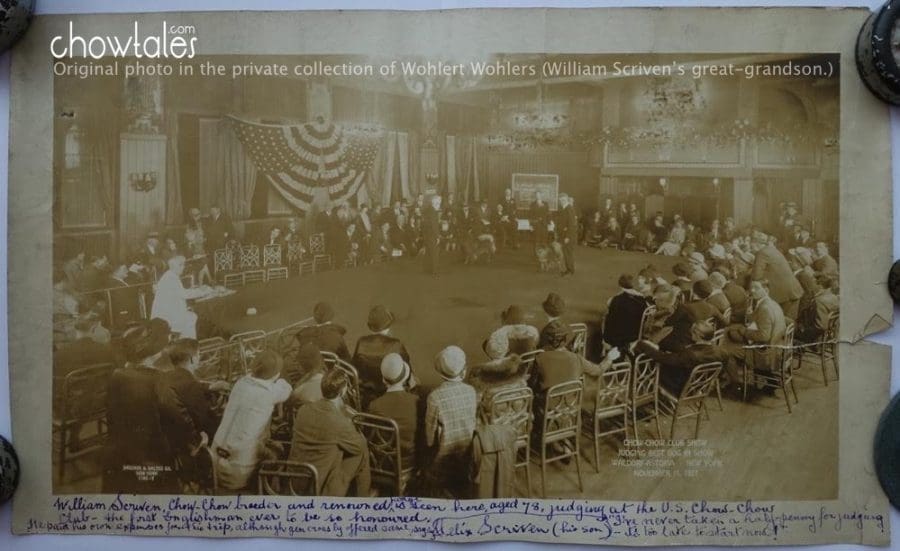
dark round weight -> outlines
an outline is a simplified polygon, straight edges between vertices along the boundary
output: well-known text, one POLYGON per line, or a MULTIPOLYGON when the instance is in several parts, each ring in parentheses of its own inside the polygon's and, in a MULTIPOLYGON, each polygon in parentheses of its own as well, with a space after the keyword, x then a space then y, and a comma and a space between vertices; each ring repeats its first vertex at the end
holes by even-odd
POLYGON ((0 505, 11 498, 19 483, 20 465, 17 455, 11 443, 5 438, 0 435, 0 505))
POLYGON ((6 50, 14 44, 21 36, 29 26, 34 10, 36 0, 6 0, 0 3, 0 53, 6 50))
POLYGON ((888 288, 891 296, 895 303, 900 303, 900 260, 897 260, 892 266, 889 273, 888 282, 888 288))
POLYGON ((898 17, 900 17, 900 3, 889 2, 871 14, 862 27, 857 38, 856 53, 856 62, 858 71, 864 83, 871 92, 882 100, 900 106, 900 70, 894 46, 900 35, 898 31, 898 17))

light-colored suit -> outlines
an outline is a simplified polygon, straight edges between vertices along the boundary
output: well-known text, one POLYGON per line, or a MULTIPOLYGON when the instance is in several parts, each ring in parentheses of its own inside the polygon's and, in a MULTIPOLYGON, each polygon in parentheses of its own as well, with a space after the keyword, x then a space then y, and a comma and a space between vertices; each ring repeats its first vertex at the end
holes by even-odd
MULTIPOLYGON (((750 315, 751 322, 755 324, 755 328, 745 331, 745 337, 749 345, 780 345, 784 343, 786 328, 785 316, 781 308, 772 298, 769 297, 760 301, 750 315)), ((756 369, 769 370, 773 369, 781 358, 782 347, 768 347, 750 348, 746 358, 747 366, 756 369)))

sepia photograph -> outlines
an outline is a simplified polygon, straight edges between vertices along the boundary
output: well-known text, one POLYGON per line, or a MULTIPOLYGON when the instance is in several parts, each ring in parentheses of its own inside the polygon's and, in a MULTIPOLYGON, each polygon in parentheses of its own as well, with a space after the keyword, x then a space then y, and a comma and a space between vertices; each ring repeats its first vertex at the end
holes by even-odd
POLYGON ((199 55, 186 64, 75 58, 53 62, 53 304, 52 427, 34 427, 52 435, 52 493, 325 496, 354 497, 413 496, 464 500, 513 497, 606 500, 834 500, 838 499, 839 397, 839 262, 840 55, 819 53, 631 54, 500 53, 457 59, 355 55, 199 55))

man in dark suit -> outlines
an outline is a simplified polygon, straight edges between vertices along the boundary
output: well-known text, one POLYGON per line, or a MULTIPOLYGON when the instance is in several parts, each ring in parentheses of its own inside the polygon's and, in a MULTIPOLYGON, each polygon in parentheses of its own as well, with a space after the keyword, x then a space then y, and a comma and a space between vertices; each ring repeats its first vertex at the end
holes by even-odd
POLYGON ((662 387, 677 398, 681 393, 690 376, 691 371, 698 365, 711 362, 722 362, 724 368, 730 356, 720 347, 712 344, 714 329, 713 325, 705 321, 694 322, 690 329, 691 343, 679 352, 669 352, 661 351, 658 346, 651 342, 645 340, 637 343, 634 350, 635 354, 644 354, 660 364, 660 370, 659 381, 662 387))
POLYGON ((228 241, 233 235, 233 229, 229 220, 221 211, 220 207, 214 206, 210 208, 210 213, 207 219, 204 227, 204 231, 206 239, 207 247, 210 252, 223 248, 228 241))
POLYGON ((346 497, 353 484, 354 496, 368 497, 371 483, 366 439, 356 430, 345 408, 344 401, 349 385, 347 377, 341 370, 330 370, 324 374, 321 384, 323 399, 303 406, 297 411, 289 460, 310 463, 316 468, 318 475, 318 495, 346 497))
POLYGON ((422 228, 425 250, 426 272, 433 275, 437 275, 439 264, 439 255, 441 228, 441 196, 435 195, 431 197, 430 208, 425 209, 423 216, 422 228))
POLYGON ((224 381, 217 381, 211 385, 198 381, 194 374, 199 365, 199 343, 193 339, 179 339, 167 347, 165 351, 173 368, 160 374, 160 384, 157 390, 161 404, 160 423, 172 449, 181 459, 181 480, 201 480, 199 467, 194 460, 200 448, 215 434, 219 421, 213 410, 212 391, 229 389, 230 385, 224 381))
MULTIPOLYGON (((384 393, 386 389, 381 374, 381 364, 385 356, 391 353, 397 353, 409 365, 410 357, 402 341, 388 334, 395 317, 382 305, 376 305, 369 311, 367 325, 372 333, 361 337, 357 342, 351 363, 358 369, 362 407, 366 409, 370 401, 384 393)), ((415 376, 411 373, 409 385, 414 386, 416 382, 415 376)))
POLYGON ((730 361, 727 367, 732 382, 737 382, 743 379, 739 364, 744 362, 749 369, 766 370, 770 371, 776 369, 782 356, 782 349, 778 345, 783 344, 786 330, 785 316, 780 306, 770 295, 768 283, 763 280, 753 280, 750 285, 750 295, 755 304, 747 324, 733 326, 728 330, 726 347, 734 361, 730 361), (757 346, 745 347, 746 344, 757 346))
MULTIPOLYGON (((620 292, 609 300, 607 312, 604 324, 605 331, 603 340, 611 346, 624 350, 628 345, 638 339, 644 312, 649 305, 648 299, 635 289, 636 286, 641 287, 641 281, 636 285, 635 277, 630 274, 622 274, 619 279, 620 292)), ((642 280, 642 276, 637 276, 637 280, 642 280)))
POLYGON ((565 270, 562 275, 573 275, 575 270, 574 248, 578 240, 578 224, 574 206, 574 202, 567 194, 561 194, 559 198, 560 204, 562 208, 559 218, 560 222, 558 230, 558 235, 560 239, 562 246, 565 264, 565 270))
POLYGON ((397 423, 399 431, 399 444, 404 469, 416 465, 415 455, 417 436, 419 432, 418 420, 419 408, 419 396, 408 391, 405 386, 410 377, 411 371, 408 365, 398 353, 391 353, 384 357, 381 366, 381 373, 383 382, 387 388, 384 394, 373 400, 369 406, 369 412, 375 415, 392 419, 397 423))
POLYGON ((308 342, 314 343, 320 351, 325 351, 333 353, 343 360, 349 361, 351 357, 344 337, 347 331, 343 326, 333 323, 334 311, 331 305, 326 302, 318 302, 313 309, 313 318, 316 325, 302 328, 295 336, 297 343, 298 349, 308 342))
POLYGON ((504 215, 507 217, 506 224, 506 237, 508 241, 508 245, 515 249, 519 249, 518 232, 518 224, 517 215, 518 207, 511 189, 507 188, 504 192, 504 198, 502 202, 504 215))
POLYGON ((673 352, 679 352, 692 343, 691 328, 694 323, 715 318, 718 312, 715 307, 710 304, 703 298, 695 295, 694 300, 677 306, 674 313, 667 319, 665 325, 673 328, 672 332, 659 343, 662 350, 673 352))
POLYGON ((755 252, 755 258, 751 273, 751 280, 767 280, 770 291, 769 296, 779 305, 786 316, 792 319, 796 319, 798 314, 799 302, 803 294, 802 287, 793 273, 787 260, 781 252, 769 241, 768 236, 762 233, 758 233, 754 236, 755 252))

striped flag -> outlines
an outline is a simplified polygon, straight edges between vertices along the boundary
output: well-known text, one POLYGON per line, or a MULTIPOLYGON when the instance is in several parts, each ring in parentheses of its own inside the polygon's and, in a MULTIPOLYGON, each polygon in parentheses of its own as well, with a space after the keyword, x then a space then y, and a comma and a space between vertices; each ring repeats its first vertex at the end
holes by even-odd
POLYGON ((333 204, 349 200, 357 194, 368 172, 372 167, 381 136, 381 131, 349 131, 331 123, 308 123, 300 125, 280 125, 262 124, 229 117, 245 151, 250 157, 257 169, 283 198, 294 207, 304 212, 309 211, 317 190, 326 189, 333 204))

